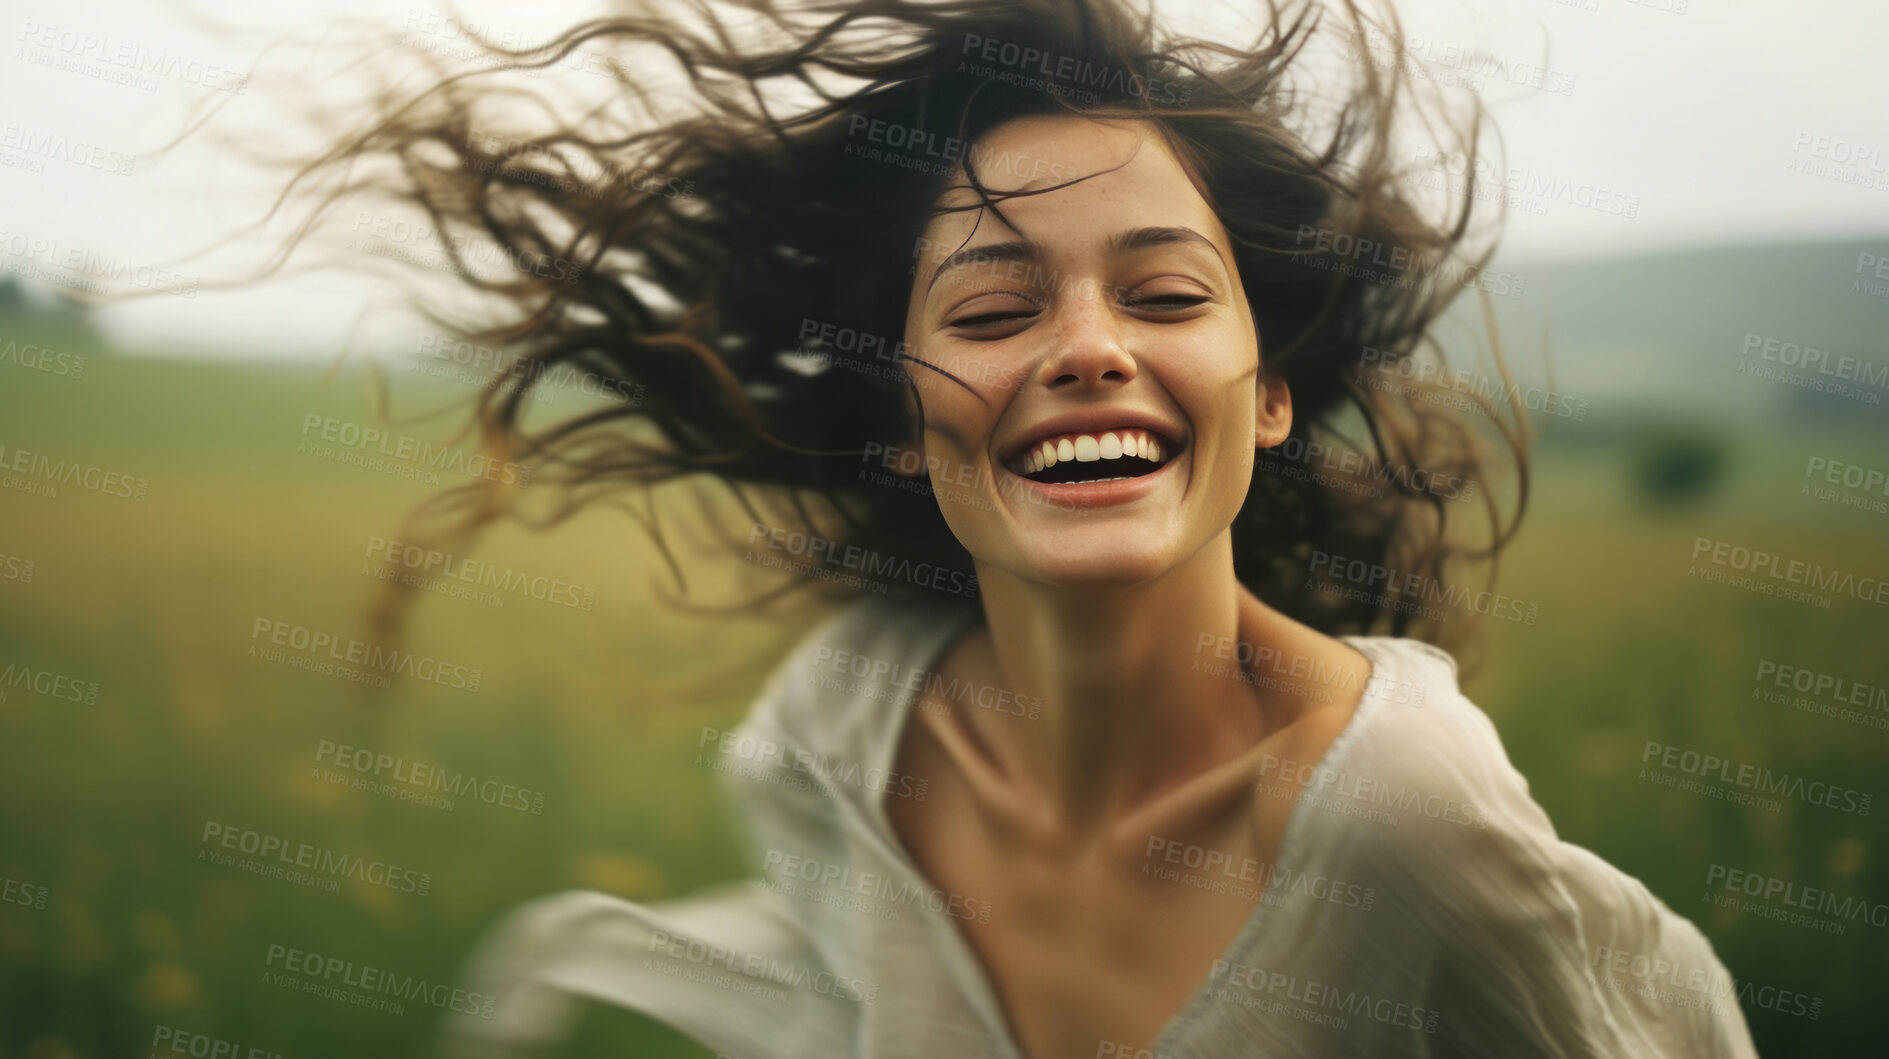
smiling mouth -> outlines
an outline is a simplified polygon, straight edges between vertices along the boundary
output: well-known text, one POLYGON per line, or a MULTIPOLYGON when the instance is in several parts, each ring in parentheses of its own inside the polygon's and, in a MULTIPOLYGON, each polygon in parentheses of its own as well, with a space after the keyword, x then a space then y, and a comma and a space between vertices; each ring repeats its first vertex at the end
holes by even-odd
POLYGON ((1091 434, 1063 434, 1041 440, 1008 461, 1009 469, 1023 477, 1042 484, 1094 483, 1141 477, 1155 472, 1179 453, 1180 446, 1148 430, 1128 429, 1091 434))

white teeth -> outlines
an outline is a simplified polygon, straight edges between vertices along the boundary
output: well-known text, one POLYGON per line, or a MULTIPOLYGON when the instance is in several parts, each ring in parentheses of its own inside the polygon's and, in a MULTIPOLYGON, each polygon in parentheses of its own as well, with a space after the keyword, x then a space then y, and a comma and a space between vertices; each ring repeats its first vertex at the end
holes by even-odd
MULTIPOLYGON (((1027 474, 1034 474, 1068 461, 1093 462, 1129 456, 1158 463, 1164 462, 1165 454, 1159 440, 1149 432, 1124 430, 1107 432, 1100 435, 1067 435, 1057 439, 1043 441, 1017 458, 1017 465, 1027 474)), ((1094 479, 1100 481, 1113 479, 1094 479)))

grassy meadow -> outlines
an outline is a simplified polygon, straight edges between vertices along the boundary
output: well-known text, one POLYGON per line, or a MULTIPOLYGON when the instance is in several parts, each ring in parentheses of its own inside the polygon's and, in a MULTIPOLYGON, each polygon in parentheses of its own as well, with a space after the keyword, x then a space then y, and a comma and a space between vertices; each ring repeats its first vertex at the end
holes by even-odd
MULTIPOLYGON (((77 379, 0 362, 0 444, 147 479, 142 502, 63 483, 54 496, 0 488, 0 661, 96 688, 89 703, 23 686, 0 687, 0 833, 0 1054, 44 1059, 169 1055, 151 1042, 169 1028, 293 1058, 428 1055, 442 1012, 421 1004, 395 1015, 301 994, 265 981, 269 946, 313 949, 402 973, 448 980, 483 927, 519 900, 582 886, 647 901, 677 895, 746 871, 718 775, 692 763, 701 726, 731 726, 800 626, 790 621, 681 615, 657 601, 664 574, 629 517, 601 506, 544 536, 508 527, 491 537, 478 558, 595 590, 592 611, 507 594, 500 605, 424 592, 413 614, 412 650, 483 672, 476 693, 407 679, 385 694, 251 653, 258 619, 352 634, 377 583, 363 572, 371 537, 395 537, 401 515, 433 488, 299 452, 305 415, 372 421, 361 374, 98 354, 57 333, 40 340, 88 356, 77 379), (200 857, 213 824, 383 859, 432 876, 425 896, 349 880, 336 891, 253 874, 200 857), (369 748, 543 794, 541 814, 459 797, 449 810, 327 782, 318 756, 325 743, 369 748)), ((1706 535, 1869 576, 1889 574, 1889 517, 1801 494, 1806 452, 1885 465, 1881 439, 1811 428, 1730 435, 1722 483, 1679 509, 1649 506, 1632 487, 1630 442, 1543 447, 1528 528, 1503 565, 1503 590, 1540 607, 1535 626, 1488 622, 1485 665, 1465 690, 1494 717, 1511 756, 1563 834, 1634 875, 1703 928, 1738 978, 1818 998, 1816 1018, 1746 1006, 1765 1056, 1873 1055, 1889 1025, 1874 990, 1889 976, 1889 930, 1862 922, 1830 935, 1707 901, 1709 867, 1722 864, 1873 902, 1889 901, 1881 804, 1866 817, 1790 800, 1773 814, 1639 779, 1648 739, 1878 793, 1889 732, 1754 698, 1763 659, 1889 686, 1883 610, 1852 598, 1824 610, 1689 576, 1693 539, 1706 535)), ((595 1011, 559 1056, 699 1057, 706 1053, 659 1026, 623 1013, 595 1011)), ((464 398, 466 387, 401 374, 394 390, 404 409, 464 398)), ((711 600, 727 576, 698 563, 691 582, 711 600)), ((400 429, 438 441, 451 417, 400 429)))

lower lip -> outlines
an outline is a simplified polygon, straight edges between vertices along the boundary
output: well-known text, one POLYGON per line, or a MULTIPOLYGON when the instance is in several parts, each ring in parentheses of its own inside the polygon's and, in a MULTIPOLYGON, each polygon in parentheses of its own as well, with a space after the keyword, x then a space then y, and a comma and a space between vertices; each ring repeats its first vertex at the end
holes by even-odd
POLYGON ((1163 463, 1159 469, 1138 477, 1088 483, 1040 483, 1006 469, 1007 473, 1021 482, 1026 493, 1039 502, 1064 509, 1101 507, 1126 503, 1139 499, 1153 491, 1187 453, 1183 451, 1163 463))

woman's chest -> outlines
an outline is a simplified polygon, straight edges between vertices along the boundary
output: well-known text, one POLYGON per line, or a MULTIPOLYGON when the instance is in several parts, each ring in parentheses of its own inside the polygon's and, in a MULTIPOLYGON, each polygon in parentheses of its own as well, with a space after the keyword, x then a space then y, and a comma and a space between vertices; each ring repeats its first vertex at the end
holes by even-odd
POLYGON ((1029 848, 984 825, 975 808, 947 776, 936 780, 925 802, 891 807, 894 826, 920 872, 946 895, 977 902, 988 914, 953 921, 976 959, 1015 1040, 1027 1059, 1092 1059, 1099 1055, 1134 1055, 1148 1049, 1214 973, 1217 965, 1254 919, 1278 845, 1260 849, 1267 836, 1243 822, 1189 835, 1153 833, 1104 855, 1071 858, 1029 848))

